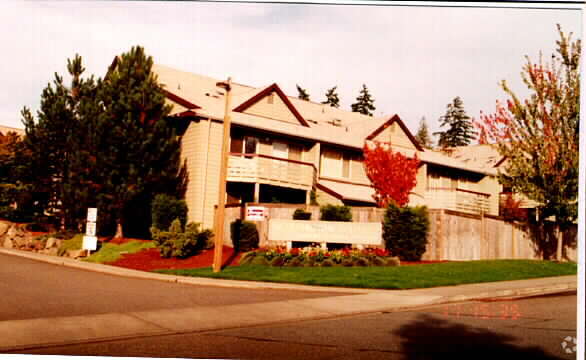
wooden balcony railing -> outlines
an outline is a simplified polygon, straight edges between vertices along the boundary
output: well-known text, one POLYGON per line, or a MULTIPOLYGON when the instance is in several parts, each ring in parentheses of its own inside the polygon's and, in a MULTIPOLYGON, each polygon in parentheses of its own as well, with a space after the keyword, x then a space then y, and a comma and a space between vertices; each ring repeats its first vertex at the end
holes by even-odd
POLYGON ((264 184, 294 188, 305 190, 310 190, 314 183, 316 175, 316 170, 313 164, 300 161, 279 158, 271 156, 258 154, 249 154, 231 153, 229 156, 227 181, 250 182, 256 182, 264 184))
POLYGON ((491 213, 490 204, 490 194, 461 189, 441 188, 428 188, 425 197, 426 202, 429 208, 444 209, 452 210, 475 214, 487 213, 491 213))

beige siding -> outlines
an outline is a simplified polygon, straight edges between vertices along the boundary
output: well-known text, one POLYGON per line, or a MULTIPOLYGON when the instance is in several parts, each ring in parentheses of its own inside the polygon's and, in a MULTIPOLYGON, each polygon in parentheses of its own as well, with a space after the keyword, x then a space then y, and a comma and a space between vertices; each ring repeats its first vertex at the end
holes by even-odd
POLYGON ((363 160, 361 156, 354 156, 351 161, 351 181, 363 184, 371 184, 368 178, 363 164, 363 160))
POLYGON ((223 128, 221 123, 205 121, 191 122, 182 140, 182 161, 186 159, 188 176, 187 190, 185 196, 188 207, 188 221, 202 223, 205 228, 212 228, 214 220, 214 207, 217 203, 219 187, 218 179, 220 170, 222 133, 223 128))
POLYGON ((391 126, 388 127, 376 136, 373 140, 383 142, 388 142, 390 141, 393 147, 399 147, 411 149, 416 149, 415 147, 405 132, 401 128, 398 123, 394 122, 391 126))
POLYGON ((321 205, 331 204, 334 205, 343 205, 343 202, 339 199, 333 196, 328 193, 321 190, 322 189, 318 189, 316 190, 317 198, 317 202, 321 205))
POLYGON ((486 176, 477 184, 478 190, 472 189, 476 191, 485 193, 490 194, 489 203, 489 214, 494 215, 498 215, 499 211, 499 206, 500 194, 502 187, 498 181, 497 177, 490 176, 486 176))
POLYGON ((264 137, 260 137, 260 140, 258 146, 258 152, 259 154, 271 156, 272 154, 272 140, 264 137))
POLYGON ((299 124, 299 122, 291 111, 277 94, 273 92, 272 94, 273 104, 269 104, 268 100, 271 96, 270 94, 265 97, 261 99, 257 102, 244 111, 244 113, 261 116, 292 123, 299 124))
POLYGON ((416 177, 416 185, 412 191, 412 193, 424 198, 427 187, 427 166, 426 164, 422 164, 419 168, 416 177))

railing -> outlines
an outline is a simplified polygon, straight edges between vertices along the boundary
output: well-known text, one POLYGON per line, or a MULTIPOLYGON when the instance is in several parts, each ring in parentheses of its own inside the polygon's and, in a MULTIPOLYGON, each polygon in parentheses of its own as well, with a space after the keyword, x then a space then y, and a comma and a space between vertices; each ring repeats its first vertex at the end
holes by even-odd
POLYGON ((425 197, 428 207, 434 209, 443 209, 452 210, 475 214, 490 213, 490 194, 461 189, 439 188, 428 188, 425 197))
POLYGON ((305 190, 310 190, 314 184, 316 173, 315 168, 313 164, 300 161, 279 158, 267 155, 231 153, 229 157, 227 181, 251 182, 255 182, 272 185, 295 188, 305 190))

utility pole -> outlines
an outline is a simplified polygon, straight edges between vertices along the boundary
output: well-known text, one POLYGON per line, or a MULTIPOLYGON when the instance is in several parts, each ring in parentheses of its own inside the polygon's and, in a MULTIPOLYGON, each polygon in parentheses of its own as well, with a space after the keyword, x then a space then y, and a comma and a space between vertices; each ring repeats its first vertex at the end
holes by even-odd
POLYGON ((215 85, 226 90, 225 99, 225 109, 223 129, 222 154, 220 173, 220 182, 218 202, 216 213, 216 217, 214 233, 214 251, 213 272, 220 272, 222 265, 222 252, 224 233, 224 223, 225 211, 228 158, 228 149, 230 138, 231 108, 230 110, 231 90, 231 78, 229 77, 226 82, 219 82, 215 85))

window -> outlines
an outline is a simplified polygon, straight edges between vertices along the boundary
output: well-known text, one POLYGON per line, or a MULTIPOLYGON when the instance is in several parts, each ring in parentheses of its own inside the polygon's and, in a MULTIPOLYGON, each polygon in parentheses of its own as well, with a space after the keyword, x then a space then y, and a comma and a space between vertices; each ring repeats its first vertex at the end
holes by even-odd
POLYGON ((273 148, 272 155, 275 157, 286 159, 288 158, 288 145, 285 143, 274 141, 273 144, 273 148))
POLYGON ((337 151, 329 150, 325 150, 322 154, 321 174, 328 177, 343 178, 350 178, 350 156, 337 151))
POLYGON ((257 152, 257 148, 258 140, 256 137, 246 136, 244 138, 244 153, 247 154, 256 154, 257 152))

